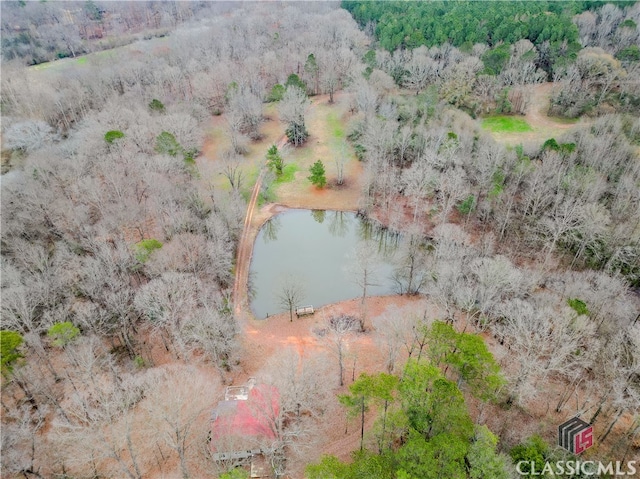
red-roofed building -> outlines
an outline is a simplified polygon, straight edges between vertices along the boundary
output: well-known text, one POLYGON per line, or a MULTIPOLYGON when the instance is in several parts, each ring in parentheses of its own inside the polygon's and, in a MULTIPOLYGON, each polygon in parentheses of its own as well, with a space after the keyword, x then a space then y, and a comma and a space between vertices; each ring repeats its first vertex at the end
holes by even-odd
POLYGON ((276 439, 275 422, 279 412, 279 393, 275 387, 264 384, 255 385, 255 380, 250 379, 246 386, 234 387, 228 387, 225 394, 225 399, 219 403, 212 413, 211 420, 211 441, 210 445, 214 459, 221 460, 250 458, 262 454, 261 445, 266 441, 276 439))

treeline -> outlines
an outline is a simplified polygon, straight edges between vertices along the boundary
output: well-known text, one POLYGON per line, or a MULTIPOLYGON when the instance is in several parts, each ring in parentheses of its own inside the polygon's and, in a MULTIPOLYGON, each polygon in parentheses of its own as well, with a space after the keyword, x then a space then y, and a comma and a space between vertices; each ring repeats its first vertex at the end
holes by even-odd
POLYGON ((514 2, 495 1, 485 2, 442 1, 426 2, 357 2, 345 1, 342 6, 353 14, 355 19, 363 26, 370 22, 375 22, 375 33, 382 46, 390 51, 400 47, 413 48, 422 45, 432 46, 450 43, 455 46, 469 48, 476 43, 485 43, 492 47, 501 42, 512 43, 522 39, 527 39, 537 45, 547 41, 553 43, 566 42, 574 45, 578 39, 578 30, 571 22, 572 16, 594 6, 594 2, 550 2, 546 1, 514 2))
POLYGON ((155 1, 133 2, 87 1, 42 2, 30 1, 12 1, 2 2, 2 21, 0 25, 2 36, 2 62, 18 59, 25 64, 33 65, 61 58, 70 57, 131 43, 140 37, 164 36, 181 24, 194 18, 226 11, 233 7, 223 4, 212 5, 208 2, 167 2, 155 1))
POLYGON ((529 40, 540 53, 535 60, 536 67, 547 73, 547 78, 551 81, 553 73, 572 63, 581 47, 596 45, 604 48, 609 47, 623 59, 635 58, 637 54, 637 41, 630 40, 630 36, 637 39, 637 19, 635 14, 625 18, 625 12, 634 6, 636 2, 550 2, 542 1, 520 2, 462 2, 456 1, 414 2, 356 2, 344 1, 343 5, 361 25, 373 32, 380 46, 389 51, 400 49, 413 49, 423 45, 433 47, 449 44, 459 48, 462 52, 471 52, 474 45, 483 44, 491 49, 484 67, 487 73, 495 74, 495 68, 490 63, 497 58, 508 56, 508 46, 523 40, 529 40))
MULTIPOLYGON (((500 41, 491 46, 485 42, 456 46, 448 41, 429 47, 422 45, 411 49, 400 46, 392 51, 377 47, 366 54, 364 60, 368 66, 366 76, 376 69, 384 70, 398 86, 421 91, 430 86, 437 87, 441 98, 475 116, 490 113, 525 113, 529 103, 529 89, 525 86, 552 80, 556 85, 551 96, 550 114, 574 118, 585 114, 595 116, 615 111, 636 113, 640 107, 640 90, 633 78, 640 67, 640 52, 637 45, 640 38, 640 4, 634 4, 621 8, 610 3, 597 10, 584 12, 573 18, 572 30, 577 27, 581 44, 564 41, 552 43, 547 40, 537 44, 526 38, 514 39, 513 43, 500 41)), ((415 5, 431 5, 431 3, 389 3, 389 8, 419 8, 415 5)), ((401 22, 406 16, 400 15, 397 21, 401 22)), ((476 1, 464 5, 479 5, 476 1)), ((530 5, 522 1, 519 5, 530 5)))

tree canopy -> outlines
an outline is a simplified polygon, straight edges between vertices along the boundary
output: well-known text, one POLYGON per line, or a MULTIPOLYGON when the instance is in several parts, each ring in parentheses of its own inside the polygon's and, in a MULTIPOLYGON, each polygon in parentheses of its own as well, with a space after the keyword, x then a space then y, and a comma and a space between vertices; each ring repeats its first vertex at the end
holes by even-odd
POLYGON ((482 43, 494 46, 502 42, 511 44, 523 39, 528 39, 537 46, 546 41, 553 43, 575 43, 578 39, 578 29, 572 22, 572 15, 583 11, 596 2, 557 2, 547 1, 505 2, 500 1, 478 2, 444 1, 422 2, 384 2, 344 1, 342 4, 362 26, 370 22, 376 22, 375 33, 382 47, 388 50, 393 50, 400 47, 413 48, 423 45, 432 46, 448 43, 459 47, 482 43))
POLYGON ((308 178, 311 183, 319 188, 323 188, 326 184, 326 180, 325 169, 323 163, 318 159, 310 168, 310 175, 308 178))
POLYGON ((18 349, 24 341, 23 337, 16 331, 4 330, 0 330, 0 355, 1 371, 4 376, 11 373, 13 365, 16 361, 22 357, 22 353, 18 349))
POLYGON ((496 451, 497 439, 485 426, 474 426, 463 396, 455 382, 449 380, 438 367, 427 362, 411 360, 406 365, 401 380, 384 373, 376 375, 364 374, 348 388, 351 394, 340 397, 341 403, 347 407, 352 414, 363 416, 372 400, 383 403, 381 418, 392 436, 389 441, 378 441, 378 454, 364 448, 353 454, 353 463, 346 464, 331 456, 324 456, 319 463, 309 465, 305 471, 310 479, 330 478, 345 479, 365 477, 388 478, 466 478, 492 477, 500 479, 508 477, 505 457, 496 451))

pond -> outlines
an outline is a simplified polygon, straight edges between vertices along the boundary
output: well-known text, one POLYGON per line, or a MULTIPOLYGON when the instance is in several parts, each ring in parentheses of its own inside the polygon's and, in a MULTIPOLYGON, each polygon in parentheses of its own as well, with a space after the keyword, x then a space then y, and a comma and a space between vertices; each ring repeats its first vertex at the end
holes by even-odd
POLYGON ((374 225, 351 212, 312 210, 291 210, 275 216, 265 223, 261 229, 254 245, 249 277, 251 304, 254 315, 260 319, 288 310, 280 298, 285 288, 299 290, 298 306, 311 305, 317 307, 362 296, 365 283, 367 297, 396 293, 393 277, 394 257, 400 235, 374 225))

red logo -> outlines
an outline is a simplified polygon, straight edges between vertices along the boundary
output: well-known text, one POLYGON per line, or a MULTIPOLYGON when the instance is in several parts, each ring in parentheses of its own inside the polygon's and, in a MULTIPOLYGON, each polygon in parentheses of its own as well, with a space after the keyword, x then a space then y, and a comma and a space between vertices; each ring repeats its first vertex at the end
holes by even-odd
POLYGON ((593 445, 593 427, 589 426, 588 428, 584 429, 574 435, 574 453, 579 454, 593 445))
POLYGON ((558 434, 559 432, 558 443, 560 446, 577 455, 581 453, 592 446, 593 446, 593 427, 589 424, 577 417, 575 417, 558 426, 558 434))

